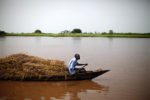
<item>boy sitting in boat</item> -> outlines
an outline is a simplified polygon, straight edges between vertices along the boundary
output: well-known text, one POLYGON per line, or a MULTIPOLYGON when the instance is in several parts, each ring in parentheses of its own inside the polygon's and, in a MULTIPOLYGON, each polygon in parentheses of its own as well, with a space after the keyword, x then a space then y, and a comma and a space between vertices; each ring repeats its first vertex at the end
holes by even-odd
POLYGON ((85 66, 89 64, 85 63, 87 64, 79 64, 78 61, 80 59, 80 55, 79 54, 75 54, 74 56, 75 57, 71 59, 68 65, 70 74, 74 74, 80 71, 85 71, 85 69, 83 68, 76 68, 76 66, 80 66, 84 65, 85 66))

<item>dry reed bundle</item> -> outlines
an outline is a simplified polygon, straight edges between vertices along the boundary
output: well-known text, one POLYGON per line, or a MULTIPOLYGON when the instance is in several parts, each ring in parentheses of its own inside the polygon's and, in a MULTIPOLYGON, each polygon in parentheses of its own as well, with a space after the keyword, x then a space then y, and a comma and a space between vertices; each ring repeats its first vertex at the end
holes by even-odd
POLYGON ((0 79, 7 80, 20 80, 31 79, 35 77, 40 79, 41 78, 44 76, 50 76, 48 77, 55 75, 65 75, 70 73, 68 73, 68 69, 67 67, 64 63, 64 61, 54 60, 49 60, 38 57, 26 55, 27 54, 14 54, 7 57, 3 58, 0 59, 0 79))

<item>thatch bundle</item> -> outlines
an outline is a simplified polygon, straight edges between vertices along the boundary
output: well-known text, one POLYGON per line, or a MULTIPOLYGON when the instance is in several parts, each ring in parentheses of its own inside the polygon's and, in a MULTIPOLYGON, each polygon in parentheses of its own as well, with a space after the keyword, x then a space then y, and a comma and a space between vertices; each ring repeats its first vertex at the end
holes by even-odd
POLYGON ((54 60, 49 60, 38 57, 31 56, 24 54, 15 54, 7 57, 3 58, 0 59, 0 79, 11 80, 20 80, 31 79, 35 77, 40 79, 41 78, 44 76, 63 75, 70 74, 68 73, 68 69, 67 67, 64 63, 64 61, 54 60))

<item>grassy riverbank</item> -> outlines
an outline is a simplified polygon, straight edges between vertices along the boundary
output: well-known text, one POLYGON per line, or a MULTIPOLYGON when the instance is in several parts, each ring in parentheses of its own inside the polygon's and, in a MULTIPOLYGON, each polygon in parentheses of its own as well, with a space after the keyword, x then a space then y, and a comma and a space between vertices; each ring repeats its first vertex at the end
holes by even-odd
POLYGON ((0 36, 42 36, 57 37, 126 37, 141 38, 150 38, 150 33, 143 34, 141 33, 121 33, 107 34, 109 33, 101 34, 90 34, 76 33, 61 33, 57 34, 51 33, 7 33, 0 36))

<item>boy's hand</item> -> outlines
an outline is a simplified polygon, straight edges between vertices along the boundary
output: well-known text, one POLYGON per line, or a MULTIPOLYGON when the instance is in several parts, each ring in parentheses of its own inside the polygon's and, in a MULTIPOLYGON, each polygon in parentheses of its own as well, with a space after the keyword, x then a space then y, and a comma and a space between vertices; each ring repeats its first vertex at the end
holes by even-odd
POLYGON ((89 63, 84 64, 87 66, 88 64, 89 63))

